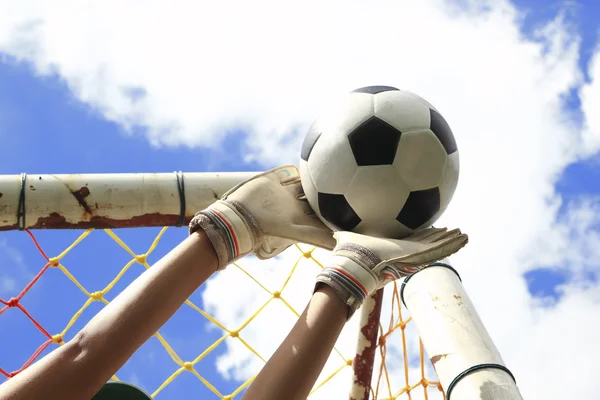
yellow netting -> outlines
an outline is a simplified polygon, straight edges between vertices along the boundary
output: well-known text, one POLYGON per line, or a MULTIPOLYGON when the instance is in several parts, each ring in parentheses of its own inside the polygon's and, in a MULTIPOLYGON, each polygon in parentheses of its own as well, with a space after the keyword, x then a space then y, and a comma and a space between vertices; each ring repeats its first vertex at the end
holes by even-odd
MULTIPOLYGON (((54 257, 48 257, 31 232, 27 231, 47 263, 17 297, 6 300, 0 299, 0 320, 8 309, 19 309, 46 338, 29 359, 23 361, 22 367, 12 372, 6 370, 0 357, 0 374, 10 377, 15 375, 35 361, 48 347, 62 345, 67 334, 83 318, 84 312, 94 302, 108 303, 107 296, 135 263, 150 269, 147 259, 157 247, 167 228, 159 232, 146 252, 142 254, 135 254, 114 231, 105 228, 104 232, 130 255, 131 259, 104 288, 85 288, 63 263, 63 259, 78 245, 88 238, 94 230, 86 230, 67 248, 54 257), (88 298, 65 324, 62 330, 53 334, 44 328, 21 302, 34 285, 39 285, 48 270, 59 270, 88 298)), ((410 318, 404 318, 397 286, 390 285, 386 290, 384 313, 380 324, 377 354, 372 381, 371 398, 384 399, 409 398, 444 398, 441 387, 424 352, 422 344, 415 334, 407 334, 410 318), (395 344, 393 353, 389 351, 392 340, 395 344)), ((159 332, 154 335, 167 352, 174 363, 172 374, 152 387, 143 387, 157 399, 162 399, 161 394, 167 385, 176 385, 180 374, 192 374, 198 379, 218 398, 226 400, 238 397, 251 382, 253 376, 230 393, 223 393, 198 371, 208 367, 197 368, 199 363, 227 339, 236 340, 263 362, 268 358, 244 338, 244 330, 262 313, 268 312, 270 303, 279 302, 297 318, 303 310, 295 308, 283 296, 295 273, 301 268, 315 268, 316 273, 323 266, 314 255, 314 248, 295 246, 286 252, 294 252, 296 261, 288 267, 286 279, 276 289, 262 283, 241 265, 229 266, 247 278, 246 284, 255 285, 267 295, 265 302, 239 326, 226 326, 188 299, 185 307, 190 307, 220 329, 221 337, 205 349, 199 349, 199 354, 192 360, 183 360, 159 332)), ((329 360, 337 367, 322 375, 311 393, 311 397, 317 397, 338 374, 351 372, 354 356, 353 352, 341 351, 336 346, 329 360)), ((336 398, 347 398, 350 387, 346 386, 345 391, 336 398)), ((138 276, 144 269, 135 272, 138 276)), ((11 345, 3 342, 0 346, 11 345)), ((114 376, 113 380, 119 380, 118 376, 114 376)), ((264 326, 265 332, 270 327, 264 326)))

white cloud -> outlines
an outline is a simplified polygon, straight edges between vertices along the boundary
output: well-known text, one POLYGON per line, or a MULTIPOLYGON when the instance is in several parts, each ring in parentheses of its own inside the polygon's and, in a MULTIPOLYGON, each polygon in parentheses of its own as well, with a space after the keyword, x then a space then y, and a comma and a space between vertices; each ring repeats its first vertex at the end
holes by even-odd
POLYGON ((532 259, 536 264, 559 268, 566 269, 578 280, 585 279, 584 275, 600 273, 600 266, 597 261, 600 257, 600 197, 585 197, 567 204, 563 213, 545 236, 539 238, 539 244, 533 247, 532 259))
MULTIPOLYGON (((588 239, 598 231, 591 223, 595 202, 581 202, 563 221, 556 221, 560 199, 553 189, 556 178, 571 162, 599 151, 600 54, 590 66, 591 81, 584 84, 578 64, 579 39, 560 15, 538 31, 534 42, 519 32, 520 13, 504 0, 460 2, 471 7, 463 10, 440 0, 358 2, 344 1, 287 3, 264 0, 249 2, 164 2, 104 1, 101 7, 84 2, 38 1, 0 2, 0 51, 32 63, 40 74, 56 73, 69 85, 76 97, 127 128, 137 123, 148 126, 148 139, 156 144, 214 145, 231 129, 246 129, 248 156, 269 164, 296 161, 302 130, 336 95, 369 84, 391 84, 417 92, 434 104, 445 116, 455 132, 462 157, 459 189, 441 224, 460 227, 471 236, 471 244, 453 260, 475 305, 510 368, 514 371, 525 398, 594 398, 595 379, 582 379, 593 370, 593 354, 600 354, 600 349, 591 332, 598 331, 599 286, 575 280, 564 286, 562 300, 551 308, 538 304, 529 294, 521 274, 541 263, 559 265, 567 261, 573 271, 591 268, 580 255, 598 247, 588 239), (563 107, 562 98, 573 89, 581 92, 584 125, 563 107)), ((210 280, 204 300, 211 311, 230 328, 236 328, 263 300, 246 277, 231 269, 210 280)), ((294 320, 275 308, 245 329, 242 335, 267 358, 294 320)), ((231 347, 219 360, 218 369, 229 377, 249 377, 262 364, 246 351, 231 347)), ((295 256, 285 253, 278 262, 244 263, 270 280, 269 289, 276 289, 295 256)), ((305 268, 286 295, 300 311, 308 298, 315 272, 305 268)), ((348 375, 326 385, 318 398, 336 398, 348 388, 348 375)), ((340 340, 340 347, 351 355, 354 331, 350 325, 340 340)), ((337 366, 335 356, 328 368, 337 366)))
POLYGON ((587 125, 584 134, 584 148, 592 152, 600 146, 600 115, 597 110, 600 110, 600 44, 595 54, 590 63, 589 72, 590 82, 582 87, 580 94, 582 101, 582 110, 585 114, 587 125))

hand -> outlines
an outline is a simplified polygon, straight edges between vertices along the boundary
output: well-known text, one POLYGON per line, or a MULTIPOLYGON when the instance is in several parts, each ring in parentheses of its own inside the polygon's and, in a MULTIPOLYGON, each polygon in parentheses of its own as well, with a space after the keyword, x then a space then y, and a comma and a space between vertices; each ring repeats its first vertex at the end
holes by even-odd
POLYGON ((450 256, 465 246, 468 241, 468 236, 457 229, 449 231, 445 228, 429 228, 417 231, 407 238, 399 240, 372 237, 350 232, 335 232, 337 243, 328 266, 317 277, 317 285, 326 284, 333 288, 336 292, 349 307, 349 317, 358 309, 366 297, 389 282, 402 278, 415 272, 434 262, 450 256))
POLYGON ((277 255, 294 243, 301 242, 332 250, 335 244, 332 231, 323 224, 314 213, 307 201, 302 190, 299 173, 295 166, 288 165, 279 167, 257 175, 229 190, 222 198, 206 209, 197 213, 190 223, 190 234, 199 229, 203 229, 213 244, 219 260, 219 269, 223 269, 227 265, 249 253, 254 253, 261 259, 267 259, 277 255))

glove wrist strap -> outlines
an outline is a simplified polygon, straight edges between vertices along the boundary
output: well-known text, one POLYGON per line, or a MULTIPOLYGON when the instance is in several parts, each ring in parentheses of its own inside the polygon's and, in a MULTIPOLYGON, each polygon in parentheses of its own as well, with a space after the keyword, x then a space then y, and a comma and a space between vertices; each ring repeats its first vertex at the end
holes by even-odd
POLYGON ((217 254, 219 264, 218 270, 224 269, 227 265, 252 252, 256 246, 256 241, 263 236, 260 228, 256 222, 239 203, 227 201, 218 201, 206 209, 197 213, 190 223, 189 228, 190 234, 200 229, 204 231, 211 242, 217 254))
POLYGON ((353 316, 356 311, 362 304, 362 302, 358 300, 344 284, 338 280, 332 277, 325 274, 320 274, 317 278, 315 287, 314 292, 323 284, 329 286, 340 298, 347 306, 348 311, 347 314, 347 321, 353 316))
POLYGON ((320 283, 330 286, 340 297, 348 307, 348 320, 352 316, 357 309, 361 306, 365 298, 377 288, 377 279, 368 267, 351 258, 344 252, 340 252, 336 251, 333 256, 328 267, 323 270, 316 278, 317 284, 316 289, 320 283))

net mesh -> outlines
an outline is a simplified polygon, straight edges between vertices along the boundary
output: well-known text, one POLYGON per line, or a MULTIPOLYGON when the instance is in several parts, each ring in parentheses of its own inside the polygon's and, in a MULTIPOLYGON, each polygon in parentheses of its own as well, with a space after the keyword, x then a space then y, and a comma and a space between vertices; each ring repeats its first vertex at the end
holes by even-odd
MULTIPOLYGON (((236 299, 211 280, 198 291, 211 301, 202 301, 202 297, 192 296, 171 320, 177 320, 177 330, 189 324, 188 335, 178 336, 167 326, 157 332, 112 379, 133 382, 157 399, 182 398, 177 393, 189 393, 191 376, 201 383, 198 392, 207 391, 201 398, 238 399, 283 338, 301 312, 311 290, 298 276, 313 278, 323 266, 321 262, 325 253, 308 246, 296 245, 285 251, 283 256, 272 261, 281 275, 272 274, 273 269, 255 267, 266 262, 239 262, 219 274, 224 281, 234 282, 237 292, 251 293, 257 307, 254 311, 236 312, 236 299), (157 368, 143 368, 158 362, 165 373, 159 374, 157 368), (189 313, 202 316, 205 321, 199 322, 189 313), (229 301, 233 307, 215 307, 229 301), (244 353, 241 359, 231 355, 244 353), (236 315, 231 318, 227 314, 228 310, 236 315), (206 321, 214 328, 206 329, 206 321)), ((26 253, 35 248, 43 258, 39 270, 25 286, 17 289, 12 297, 0 299, 0 331, 17 330, 13 339, 4 337, 0 344, 0 374, 10 379, 49 352, 68 341, 87 321, 147 268, 155 258, 169 251, 171 246, 160 249, 161 240, 167 231, 166 227, 152 233, 149 247, 142 253, 135 253, 122 239, 124 231, 148 232, 149 228, 114 231, 108 229, 79 231, 67 247, 52 254, 30 230, 17 235, 28 235, 32 246, 26 253), (115 268, 116 259, 99 260, 105 267, 89 282, 82 282, 81 275, 90 258, 67 257, 93 237, 106 234, 113 246, 119 246, 127 253, 125 264, 115 268), (34 292, 36 287, 53 285, 56 279, 65 279, 84 297, 64 290, 57 291, 52 298, 42 298, 34 292), (53 302, 53 315, 38 315, 33 311, 40 302, 53 302), (15 342, 20 351, 6 351, 15 342)), ((411 321, 401 304, 397 286, 390 285, 386 288, 378 335, 370 397, 376 399, 441 399, 445 397, 411 321)), ((358 312, 346 327, 325 368, 311 393, 310 398, 347 398, 352 380, 357 335, 360 330, 358 312)), ((99 253, 90 256, 102 259, 104 251, 100 245, 85 247, 99 253)), ((86 272, 86 280, 90 281, 90 274, 86 272)))

